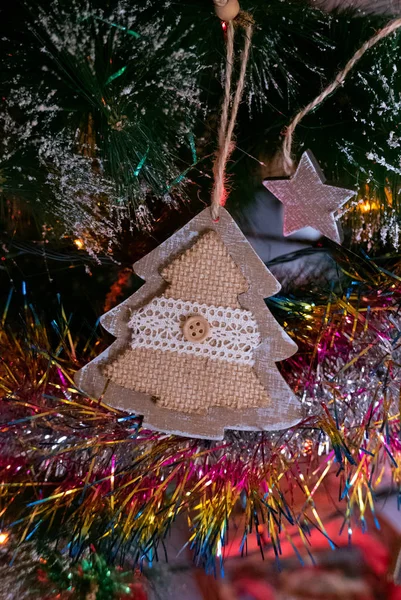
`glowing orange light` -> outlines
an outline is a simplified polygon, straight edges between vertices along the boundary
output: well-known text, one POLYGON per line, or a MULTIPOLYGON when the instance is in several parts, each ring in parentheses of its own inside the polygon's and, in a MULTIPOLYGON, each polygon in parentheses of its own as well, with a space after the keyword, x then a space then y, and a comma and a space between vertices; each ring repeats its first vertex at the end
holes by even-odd
POLYGON ((83 249, 84 245, 84 242, 80 239, 74 239, 74 243, 77 247, 79 250, 83 249))
POLYGON ((2 532, 1 534, 0 532, 0 544, 3 545, 7 543, 9 536, 7 533, 2 532))
POLYGON ((311 439, 307 439, 304 443, 303 450, 304 454, 309 455, 312 453, 313 447, 313 442, 311 439))
POLYGON ((364 213, 366 213, 377 210, 380 208, 378 203, 374 200, 371 200, 367 199, 362 201, 358 204, 358 206, 359 210, 364 213))

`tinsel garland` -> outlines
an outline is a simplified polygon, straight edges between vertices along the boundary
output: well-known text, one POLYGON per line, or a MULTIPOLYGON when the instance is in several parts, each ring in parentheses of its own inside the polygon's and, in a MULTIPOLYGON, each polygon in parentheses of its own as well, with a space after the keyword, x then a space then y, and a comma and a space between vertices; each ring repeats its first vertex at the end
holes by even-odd
POLYGON ((241 514, 242 541, 237 550, 245 554, 249 535, 254 535, 262 553, 267 542, 280 556, 280 537, 297 530, 306 541, 311 526, 326 534, 319 492, 326 481, 335 479, 346 526, 364 525, 368 511, 374 515, 374 497, 382 485, 400 485, 399 397, 401 384, 400 361, 400 334, 401 278, 391 259, 373 262, 339 249, 333 254, 340 277, 329 293, 312 289, 297 296, 274 297, 271 306, 300 347, 298 353, 280 366, 304 406, 304 421, 290 431, 251 433, 228 432, 223 442, 187 439, 143 430, 137 417, 109 410, 100 400, 81 397, 71 380, 75 369, 100 351, 101 339, 75 339, 73 324, 60 307, 60 318, 47 326, 24 297, 24 329, 7 323, 7 305, 3 315, 0 336, 0 372, 1 412, 0 445, 1 509, 3 529, 17 545, 41 536, 68 541, 70 554, 75 557, 92 544, 111 560, 123 560, 128 553, 139 564, 150 563, 164 556, 164 538, 180 514, 188 520, 188 540, 195 562, 213 571, 216 557, 223 561, 231 517, 241 514))

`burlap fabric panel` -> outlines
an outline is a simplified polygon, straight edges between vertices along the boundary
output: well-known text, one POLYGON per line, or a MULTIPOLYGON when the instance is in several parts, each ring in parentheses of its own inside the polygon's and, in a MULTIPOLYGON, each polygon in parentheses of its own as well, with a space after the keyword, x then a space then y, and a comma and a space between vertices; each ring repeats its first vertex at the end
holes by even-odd
POLYGON ((161 275, 169 284, 164 295, 168 298, 172 298, 218 306, 234 308, 241 308, 238 299, 238 295, 248 290, 249 284, 229 254, 226 248, 215 232, 211 231, 204 234, 193 247, 186 251, 162 270, 161 275))
POLYGON ((140 348, 125 351, 116 361, 105 367, 104 374, 119 385, 126 388, 152 395, 157 404, 165 408, 191 414, 206 414, 208 409, 214 405, 234 409, 266 407, 270 401, 268 394, 260 382, 251 366, 232 363, 195 356, 179 354, 175 352, 140 348))

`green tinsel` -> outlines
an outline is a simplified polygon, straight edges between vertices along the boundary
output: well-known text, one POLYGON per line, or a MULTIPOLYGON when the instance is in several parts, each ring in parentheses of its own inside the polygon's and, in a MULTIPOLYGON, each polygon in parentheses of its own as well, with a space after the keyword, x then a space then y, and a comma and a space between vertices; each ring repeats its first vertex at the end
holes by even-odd
POLYGON ((77 600, 86 600, 92 594, 93 600, 109 600, 117 597, 121 595, 130 593, 130 588, 124 578, 128 580, 127 573, 122 574, 114 568, 107 564, 104 558, 95 553, 90 554, 87 558, 82 559, 78 564, 72 564, 64 559, 56 553, 49 555, 44 566, 44 572, 49 581, 54 587, 55 594, 65 591, 71 593, 73 598, 77 600))
POLYGON ((40 542, 34 543, 30 542, 13 549, 3 548, 0 554, 0 597, 5 600, 9 598, 23 598, 27 600, 49 600, 56 598, 67 600, 120 600, 124 598, 144 600, 146 596, 143 585, 144 577, 139 577, 135 571, 118 568, 108 563, 101 554, 87 551, 84 556, 78 560, 73 560, 68 554, 57 551, 54 544, 43 537, 40 542))

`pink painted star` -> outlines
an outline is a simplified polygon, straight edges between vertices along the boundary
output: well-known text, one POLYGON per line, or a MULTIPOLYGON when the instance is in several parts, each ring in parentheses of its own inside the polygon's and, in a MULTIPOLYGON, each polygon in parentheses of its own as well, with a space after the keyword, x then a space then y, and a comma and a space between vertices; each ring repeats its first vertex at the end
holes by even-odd
POLYGON ((324 176, 312 153, 308 151, 303 153, 295 174, 290 179, 274 180, 264 180, 264 185, 284 205, 284 221, 283 234, 287 236, 307 226, 314 228, 330 239, 339 244, 341 240, 335 217, 335 212, 348 201, 356 192, 347 189, 326 185, 324 176))

